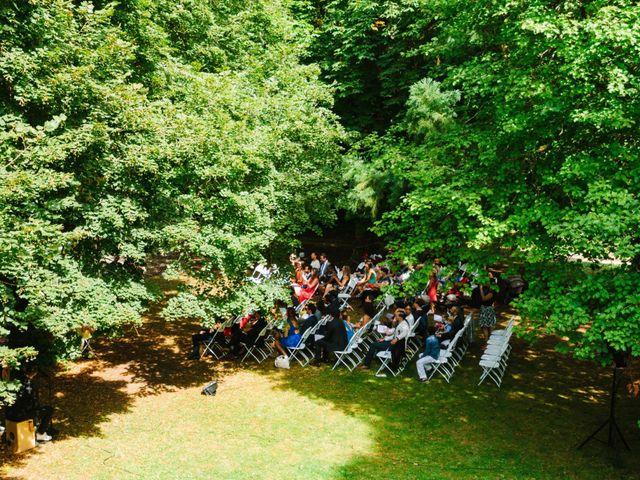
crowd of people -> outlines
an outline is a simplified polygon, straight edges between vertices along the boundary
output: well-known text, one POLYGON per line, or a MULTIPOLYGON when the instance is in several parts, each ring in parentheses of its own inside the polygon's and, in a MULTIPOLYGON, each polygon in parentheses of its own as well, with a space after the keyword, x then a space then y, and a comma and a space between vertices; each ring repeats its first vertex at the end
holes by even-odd
MULTIPOLYGON (((376 341, 372 342, 359 368, 368 370, 380 351, 390 350, 392 368, 396 368, 405 353, 406 338, 412 333, 419 338, 424 347, 417 360, 416 365, 419 381, 427 381, 429 371, 437 361, 441 350, 464 326, 464 303, 472 300, 466 297, 475 275, 466 271, 466 266, 461 262, 453 275, 444 276, 441 262, 437 259, 433 260, 425 288, 420 292, 395 299, 389 304, 384 304, 386 314, 376 316, 383 304, 380 299, 389 285, 401 285, 408 280, 414 271, 429 267, 400 264, 394 272, 380 255, 366 257, 353 269, 348 265, 337 266, 331 263, 327 255, 312 252, 307 260, 303 255, 291 255, 290 260, 293 271, 291 282, 291 306, 278 304, 267 314, 273 319, 282 319, 271 324, 271 330, 267 332, 265 312, 252 312, 221 332, 215 328, 203 330, 192 336, 193 346, 192 359, 200 358, 200 344, 213 340, 219 343, 221 349, 239 358, 243 351, 260 342, 260 347, 267 341, 272 350, 287 358, 291 349, 296 347, 307 330, 320 326, 315 333, 305 338, 305 348, 314 353, 312 366, 335 361, 335 352, 341 352, 346 348, 353 333, 377 317, 375 328, 376 341)), ((480 307, 480 325, 487 340, 496 321, 495 306, 495 293, 490 284, 473 286, 472 295, 480 307)))

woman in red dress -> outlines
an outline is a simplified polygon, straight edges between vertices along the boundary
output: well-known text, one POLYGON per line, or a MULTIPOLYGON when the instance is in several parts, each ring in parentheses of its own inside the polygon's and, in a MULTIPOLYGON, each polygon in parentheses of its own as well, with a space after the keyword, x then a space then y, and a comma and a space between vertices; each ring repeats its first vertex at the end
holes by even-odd
POLYGON ((430 312, 435 314, 435 308, 437 300, 437 293, 438 283, 437 276, 435 268, 430 274, 429 281, 427 287, 427 294, 429 298, 430 306, 430 312))
POLYGON ((311 277, 307 283, 305 284, 293 287, 299 303, 309 300, 314 294, 319 283, 318 271, 314 269, 311 277))

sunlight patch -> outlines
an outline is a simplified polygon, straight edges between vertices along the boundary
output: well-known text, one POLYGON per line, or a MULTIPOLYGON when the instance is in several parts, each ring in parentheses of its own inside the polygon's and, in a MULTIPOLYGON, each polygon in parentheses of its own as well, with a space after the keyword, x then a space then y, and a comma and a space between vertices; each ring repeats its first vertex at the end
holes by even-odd
POLYGON ((209 397, 200 395, 200 386, 136 399, 128 412, 110 415, 105 423, 100 424, 101 435, 61 440, 39 448, 38 454, 25 459, 23 467, 5 473, 24 478, 45 478, 86 479, 89 471, 94 479, 142 478, 207 479, 218 478, 328 478, 335 469, 358 456, 370 454, 374 451, 373 431, 369 424, 336 408, 326 400, 311 399, 295 391, 284 389, 272 379, 244 371, 229 377, 219 384, 217 396, 209 397))

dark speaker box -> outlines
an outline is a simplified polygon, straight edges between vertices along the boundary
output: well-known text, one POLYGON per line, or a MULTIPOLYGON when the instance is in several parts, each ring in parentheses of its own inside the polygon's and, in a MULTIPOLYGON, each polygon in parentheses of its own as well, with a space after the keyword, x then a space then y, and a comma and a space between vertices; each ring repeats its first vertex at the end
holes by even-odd
POLYGON ((215 395, 215 394, 217 390, 217 381, 212 381, 204 386, 202 392, 203 395, 207 395, 211 396, 215 395))

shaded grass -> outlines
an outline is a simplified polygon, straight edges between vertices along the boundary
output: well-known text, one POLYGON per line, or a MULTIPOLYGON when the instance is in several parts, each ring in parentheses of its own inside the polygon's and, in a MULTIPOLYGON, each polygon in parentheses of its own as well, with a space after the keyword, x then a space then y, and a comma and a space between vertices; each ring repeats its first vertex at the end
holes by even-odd
POLYGON ((53 397, 62 438, 15 458, 2 454, 1 478, 102 479, 205 479, 290 478, 347 480, 355 478, 406 479, 640 479, 640 435, 634 424, 639 415, 637 401, 620 392, 619 420, 633 451, 611 450, 595 442, 576 452, 575 446, 606 418, 610 372, 588 363, 577 362, 552 351, 552 341, 544 341, 532 348, 517 341, 502 389, 490 383, 476 386, 479 374, 477 346, 470 349, 449 385, 439 379, 427 384, 418 384, 413 366, 398 379, 377 378, 370 372, 331 371, 327 368, 275 370, 270 362, 263 365, 185 361, 196 324, 162 322, 157 315, 160 305, 146 318, 141 337, 131 334, 120 340, 96 342, 99 359, 81 362, 55 376, 53 397), (216 397, 200 396, 201 386, 213 377, 221 380, 216 397))

